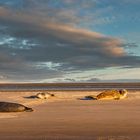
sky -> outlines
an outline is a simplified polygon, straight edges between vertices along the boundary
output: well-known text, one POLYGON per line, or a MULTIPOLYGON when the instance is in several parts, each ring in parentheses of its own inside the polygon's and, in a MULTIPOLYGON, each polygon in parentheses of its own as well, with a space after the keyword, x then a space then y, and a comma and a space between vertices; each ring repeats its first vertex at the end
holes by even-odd
POLYGON ((140 0, 64 0, 0 0, 0 83, 19 82, 47 83, 54 82, 108 82, 112 81, 119 82, 140 82, 140 26, 140 0))

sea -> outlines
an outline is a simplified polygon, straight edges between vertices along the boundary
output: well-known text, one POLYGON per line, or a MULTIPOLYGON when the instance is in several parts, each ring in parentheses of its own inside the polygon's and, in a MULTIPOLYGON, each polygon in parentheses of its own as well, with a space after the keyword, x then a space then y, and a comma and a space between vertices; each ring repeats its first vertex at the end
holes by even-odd
POLYGON ((0 84, 0 91, 41 91, 43 90, 50 91, 54 90, 52 91, 79 91, 83 90, 87 91, 98 90, 117 89, 121 89, 134 90, 140 90, 140 83, 17 83, 11 84, 11 83, 9 84, 0 84))

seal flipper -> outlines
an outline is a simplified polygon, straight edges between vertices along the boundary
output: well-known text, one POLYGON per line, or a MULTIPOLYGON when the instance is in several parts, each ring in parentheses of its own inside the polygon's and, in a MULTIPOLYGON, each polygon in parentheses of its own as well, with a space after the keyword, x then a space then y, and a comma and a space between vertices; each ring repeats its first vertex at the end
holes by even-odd
POLYGON ((53 94, 50 95, 53 97, 55 97, 55 95, 53 94))
POLYGON ((28 112, 30 112, 35 111, 31 108, 25 107, 25 111, 28 112))

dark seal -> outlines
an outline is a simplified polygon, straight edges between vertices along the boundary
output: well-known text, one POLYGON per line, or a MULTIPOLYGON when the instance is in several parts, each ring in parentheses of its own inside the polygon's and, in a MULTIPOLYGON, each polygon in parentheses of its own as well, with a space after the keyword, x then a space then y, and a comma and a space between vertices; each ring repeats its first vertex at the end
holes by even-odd
POLYGON ((25 106, 21 104, 8 102, 0 102, 0 112, 25 112, 23 111, 28 112, 32 112, 33 110, 34 109, 25 106))

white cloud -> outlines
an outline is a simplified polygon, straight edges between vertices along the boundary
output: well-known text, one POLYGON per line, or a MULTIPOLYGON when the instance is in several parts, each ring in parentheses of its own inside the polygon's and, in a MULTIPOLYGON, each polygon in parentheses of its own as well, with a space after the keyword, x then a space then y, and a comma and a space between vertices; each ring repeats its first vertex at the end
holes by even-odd
POLYGON ((38 69, 42 69, 46 68, 50 70, 56 70, 57 71, 60 66, 61 66, 63 65, 59 63, 47 62, 38 62, 40 63, 35 63, 35 67, 38 69))

